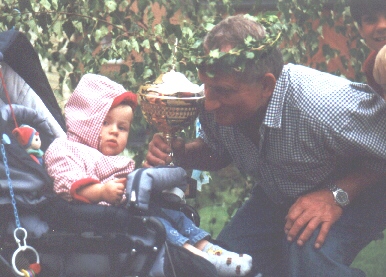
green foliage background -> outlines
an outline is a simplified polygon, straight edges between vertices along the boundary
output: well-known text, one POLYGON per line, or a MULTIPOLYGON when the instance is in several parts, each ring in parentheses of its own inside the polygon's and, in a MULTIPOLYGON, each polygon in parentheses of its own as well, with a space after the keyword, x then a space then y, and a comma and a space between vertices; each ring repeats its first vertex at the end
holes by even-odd
MULTIPOLYGON (((117 64, 118 70, 103 72, 111 78, 133 91, 137 91, 141 84, 154 80, 160 73, 169 71, 175 63, 176 70, 182 72, 193 82, 199 82, 193 62, 196 57, 192 54, 188 56, 182 55, 184 47, 198 45, 207 31, 225 16, 237 13, 249 13, 253 15, 266 10, 279 15, 285 29, 282 45, 285 61, 308 65, 328 72, 328 65, 334 59, 339 59, 345 69, 352 67, 355 81, 365 81, 360 69, 368 50, 357 33, 348 10, 348 0, 282 0, 272 1, 273 5, 260 5, 261 1, 223 0, 91 0, 1 0, 0 5, 0 31, 12 28, 23 31, 30 38, 42 60, 47 60, 50 66, 58 71, 60 88, 55 91, 57 98, 61 102, 65 82, 71 91, 85 72, 100 73, 103 67, 111 60, 124 60, 117 64), (324 36, 323 29, 326 26, 334 28, 336 32, 346 37, 350 56, 343 55, 341 51, 319 41, 324 36), (315 61, 312 59, 321 48, 324 59, 315 61), (177 38, 179 48, 174 56, 174 43, 177 38)), ((233 168, 233 166, 219 172, 211 172, 211 184, 204 186, 198 197, 189 201, 200 211, 202 226, 216 236, 224 224, 246 198, 253 182, 233 168)), ((146 152, 148 139, 152 137, 154 130, 147 125, 139 111, 136 115, 132 134, 146 134, 144 143, 129 146, 139 167, 146 152)), ((367 261, 359 265, 371 276, 383 276, 382 272, 386 272, 386 268, 377 269, 381 275, 366 268, 367 261)), ((194 136, 194 130, 188 128, 183 135, 189 137, 194 136)), ((334 74, 341 75, 346 74, 335 70, 334 74)))

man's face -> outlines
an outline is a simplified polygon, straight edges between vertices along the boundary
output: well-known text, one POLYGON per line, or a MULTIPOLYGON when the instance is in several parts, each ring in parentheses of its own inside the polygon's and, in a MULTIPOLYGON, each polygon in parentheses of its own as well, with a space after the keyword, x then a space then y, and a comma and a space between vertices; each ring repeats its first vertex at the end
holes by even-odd
POLYGON ((386 44, 386 11, 378 12, 374 14, 370 15, 363 15, 361 18, 362 25, 359 28, 359 32, 362 37, 365 41, 368 47, 373 50, 378 51, 386 44))
POLYGON ((222 76, 218 75, 212 78, 200 72, 199 73, 199 78, 204 83, 205 91, 205 110, 214 114, 215 120, 218 124, 228 126, 236 124, 248 119, 255 115, 258 109, 267 106, 269 98, 263 90, 263 86, 259 83, 246 84, 239 81, 231 75, 222 76))
POLYGON ((107 156, 112 156, 120 154, 124 150, 126 146, 129 134, 132 118, 133 120, 133 113, 131 107, 127 105, 119 105, 111 109, 108 113, 102 125, 100 137, 99 149, 98 150, 102 153, 107 156))

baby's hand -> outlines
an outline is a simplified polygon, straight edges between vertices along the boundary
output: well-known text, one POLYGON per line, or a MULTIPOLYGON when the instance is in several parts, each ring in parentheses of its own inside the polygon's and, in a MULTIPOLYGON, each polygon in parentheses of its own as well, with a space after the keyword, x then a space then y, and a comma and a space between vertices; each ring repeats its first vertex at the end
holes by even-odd
POLYGON ((126 178, 121 178, 117 179, 111 180, 103 184, 102 198, 103 200, 104 201, 114 205, 114 204, 118 204, 121 203, 123 195, 125 190, 126 178))

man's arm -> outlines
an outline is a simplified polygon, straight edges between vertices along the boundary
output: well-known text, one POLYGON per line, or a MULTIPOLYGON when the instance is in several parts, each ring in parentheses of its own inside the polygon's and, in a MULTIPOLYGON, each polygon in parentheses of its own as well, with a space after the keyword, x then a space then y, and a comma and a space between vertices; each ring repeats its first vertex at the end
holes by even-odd
MULTIPOLYGON (((296 202, 290 208, 286 218, 285 231, 286 232, 288 241, 292 241, 304 227, 296 243, 301 246, 307 241, 316 229, 320 226, 321 228, 318 236, 315 242, 315 247, 320 248, 324 242, 331 227, 340 217, 344 211, 335 201, 332 192, 328 188, 307 194, 298 198, 296 202)), ((347 192, 350 202, 353 202, 360 193, 362 191, 379 181, 382 177, 386 177, 384 173, 375 172, 365 168, 361 168, 353 172, 352 172, 345 177, 339 180, 335 183, 337 187, 342 189, 347 192)))

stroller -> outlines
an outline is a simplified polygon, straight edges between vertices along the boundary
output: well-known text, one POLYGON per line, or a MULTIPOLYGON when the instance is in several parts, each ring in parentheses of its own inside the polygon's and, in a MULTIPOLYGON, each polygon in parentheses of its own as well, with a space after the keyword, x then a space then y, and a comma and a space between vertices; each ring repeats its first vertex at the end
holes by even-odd
MULTIPOLYGON (((32 126, 39 132, 42 142, 43 152, 55 138, 65 135, 65 123, 58 105, 38 57, 31 44, 23 33, 13 30, 0 33, 0 137, 1 135, 0 191, 0 276, 10 277, 15 276, 79 277, 142 276, 217 276, 214 266, 204 259, 195 255, 183 248, 168 244, 165 240, 165 228, 155 217, 145 215, 139 210, 130 210, 118 207, 66 202, 52 193, 52 182, 42 166, 33 161, 12 135, 12 131, 18 123, 32 126)), ((199 225, 199 218, 195 210, 186 204, 173 207, 183 211, 199 225)))

